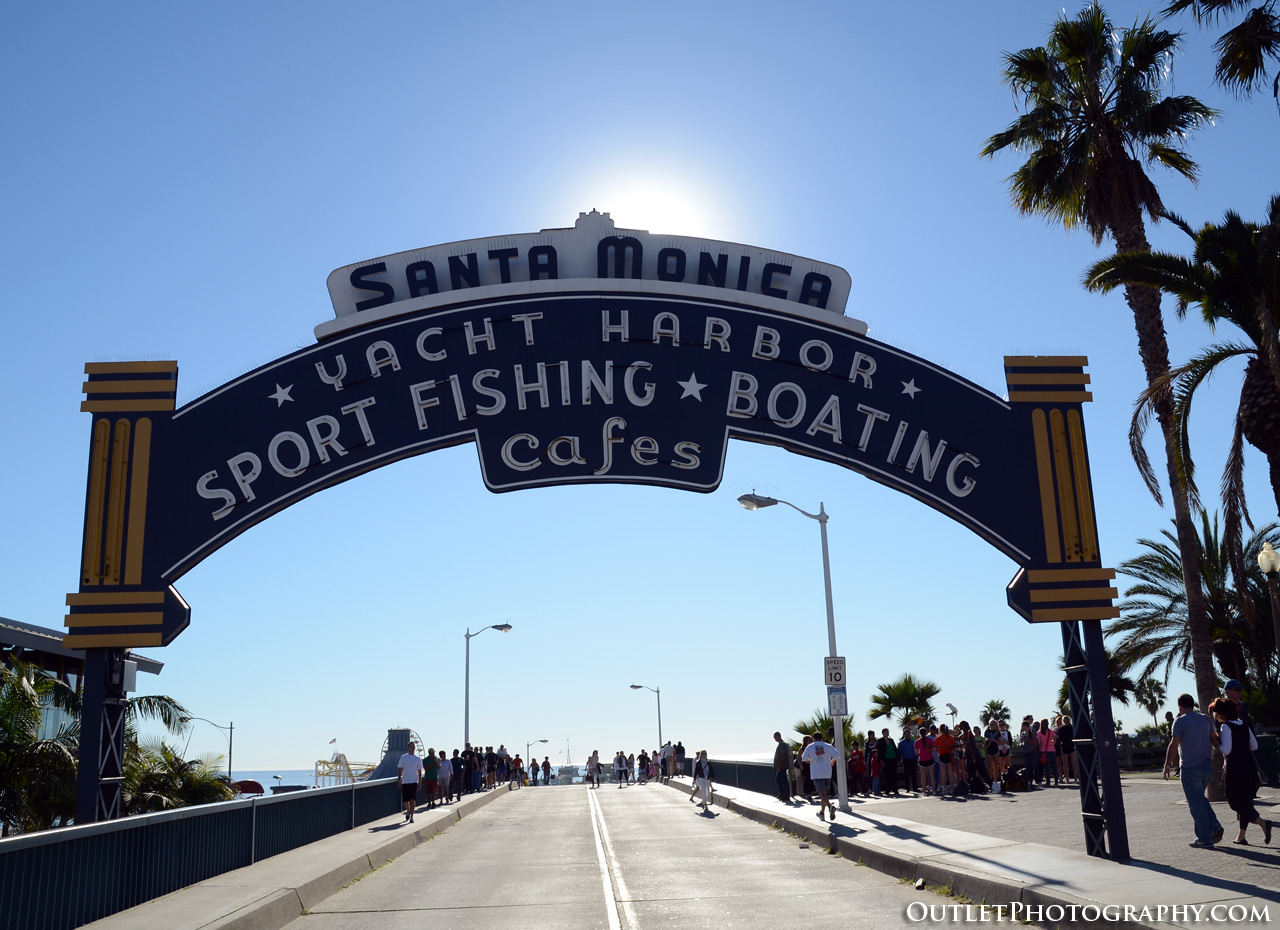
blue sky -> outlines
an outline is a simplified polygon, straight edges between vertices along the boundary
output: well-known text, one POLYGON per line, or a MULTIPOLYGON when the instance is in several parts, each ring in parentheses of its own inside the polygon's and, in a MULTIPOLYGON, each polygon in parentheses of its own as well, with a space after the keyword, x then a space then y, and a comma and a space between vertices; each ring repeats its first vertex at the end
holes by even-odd
MULTIPOLYGON (((1125 447, 1131 405, 1143 382, 1131 317, 1120 296, 1089 296, 1077 284, 1085 266, 1110 251, 1012 210, 1003 181, 1019 165, 1014 155, 981 161, 981 143, 1018 115, 1000 76, 1001 52, 1041 43, 1061 5, 1011 1, 971 8, 925 3, 906 17, 892 4, 486 5, 410 3, 96 7, 9 4, 0 12, 5 145, 0 267, 6 287, 4 530, 0 548, 0 615, 57 628, 77 579, 89 421, 78 409, 85 361, 177 359, 181 403, 313 340, 312 329, 332 316, 324 279, 337 266, 434 243, 571 225, 580 210, 608 210, 620 226, 743 242, 845 266, 854 280, 847 313, 869 323, 871 336, 923 356, 1002 394, 1005 354, 1087 354, 1095 402, 1086 408, 1103 559, 1114 566, 1170 519, 1144 491, 1125 447)), ((822 704, 826 630, 817 526, 784 508, 749 515, 734 500, 751 489, 829 512, 838 635, 859 717, 876 685, 909 672, 936 681, 965 717, 994 697, 1021 713, 1048 714, 1060 680, 1058 627, 1030 628, 1004 604, 1014 564, 941 515, 856 475, 769 447, 733 442, 716 494, 609 485, 487 493, 471 445, 400 462, 310 498, 238 538, 178 582, 194 613, 190 629, 156 655, 167 667, 142 687, 174 696, 198 715, 236 724, 236 768, 306 768, 335 748, 372 762, 389 726, 411 726, 434 746, 461 744, 464 630, 509 621, 514 629, 472 641, 471 735, 510 746, 546 737, 552 761, 656 744, 654 694, 628 690, 632 682, 662 687, 663 735, 719 753, 767 752, 771 736, 822 704)), ((1165 204, 1198 224, 1231 208, 1258 219, 1274 187, 1280 120, 1268 97, 1241 103, 1210 84, 1212 32, 1187 31, 1170 92, 1198 95, 1225 114, 1188 144, 1204 173, 1199 187, 1156 171, 1165 204)), ((1197 409, 1195 439, 1205 489, 1216 487, 1239 383, 1234 374, 1211 385, 1197 409)), ((1211 337, 1199 320, 1177 322, 1168 310, 1172 357, 1180 361, 1211 337)), ((1250 450, 1248 485, 1255 518, 1275 518, 1263 460, 1250 450)), ((1149 231, 1154 246, 1185 251, 1186 238, 1167 226, 1149 231)), ((222 751, 222 735, 197 728, 191 751, 222 751)), ((1118 26, 1150 8, 1110 3, 1118 26)), ((1145 714, 1118 708, 1129 727, 1145 714)))

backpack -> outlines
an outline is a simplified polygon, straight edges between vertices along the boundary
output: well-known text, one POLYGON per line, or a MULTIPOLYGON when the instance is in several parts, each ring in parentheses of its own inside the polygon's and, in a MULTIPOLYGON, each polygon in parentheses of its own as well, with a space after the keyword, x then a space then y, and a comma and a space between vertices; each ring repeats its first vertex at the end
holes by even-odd
POLYGON ((987 785, 980 776, 974 775, 969 781, 969 788, 972 794, 983 794, 987 793, 987 785))
POLYGON ((967 795, 970 793, 970 787, 968 783, 963 780, 961 780, 954 785, 952 792, 952 794, 956 796, 967 795))

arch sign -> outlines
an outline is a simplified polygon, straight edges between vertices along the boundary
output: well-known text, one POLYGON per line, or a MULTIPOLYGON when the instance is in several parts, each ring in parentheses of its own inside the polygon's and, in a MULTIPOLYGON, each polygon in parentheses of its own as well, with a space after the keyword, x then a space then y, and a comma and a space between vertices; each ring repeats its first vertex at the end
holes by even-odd
POLYGON ((711 492, 721 481, 729 438, 763 442, 839 465, 903 492, 969 528, 1020 566, 1008 594, 1010 605, 1030 622, 1094 620, 1115 616, 1113 573, 1100 562, 1082 411, 1089 379, 1081 357, 1006 357, 1007 398, 999 396, 946 369, 868 337, 866 324, 844 315, 852 280, 843 268, 751 246, 615 228, 609 215, 591 211, 567 228, 433 246, 338 268, 327 281, 336 317, 315 327, 316 341, 175 409, 177 362, 87 364, 83 409, 93 416, 80 590, 68 596, 66 645, 77 649, 166 645, 185 628, 191 613, 173 583, 219 547, 302 498, 391 462, 463 443, 475 443, 483 482, 494 492, 577 483, 623 482, 711 492))

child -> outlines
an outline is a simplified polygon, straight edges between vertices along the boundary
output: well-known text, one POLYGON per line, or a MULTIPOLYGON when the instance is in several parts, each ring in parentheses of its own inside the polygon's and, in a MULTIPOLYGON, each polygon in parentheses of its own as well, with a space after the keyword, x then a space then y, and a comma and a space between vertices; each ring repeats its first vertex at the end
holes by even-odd
POLYGON ((866 798, 867 792, 865 780, 865 774, 866 770, 863 752, 859 745, 855 742, 849 747, 847 768, 849 777, 849 790, 851 794, 857 793, 866 798))

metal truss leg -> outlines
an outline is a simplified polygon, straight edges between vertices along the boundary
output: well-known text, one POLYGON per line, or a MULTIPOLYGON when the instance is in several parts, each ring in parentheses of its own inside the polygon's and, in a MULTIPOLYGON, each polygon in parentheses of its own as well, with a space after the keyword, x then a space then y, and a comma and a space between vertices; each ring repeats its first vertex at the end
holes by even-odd
POLYGON ((1074 621, 1061 624, 1075 745, 1087 854, 1120 862, 1129 860, 1129 849, 1116 746, 1100 621, 1074 621))
POLYGON ((81 737, 77 778, 76 824, 84 824, 119 818, 122 812, 123 763, 125 735, 123 676, 123 649, 88 649, 85 656, 81 722, 81 737))

